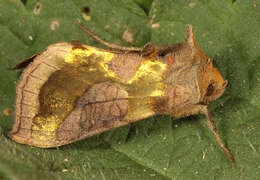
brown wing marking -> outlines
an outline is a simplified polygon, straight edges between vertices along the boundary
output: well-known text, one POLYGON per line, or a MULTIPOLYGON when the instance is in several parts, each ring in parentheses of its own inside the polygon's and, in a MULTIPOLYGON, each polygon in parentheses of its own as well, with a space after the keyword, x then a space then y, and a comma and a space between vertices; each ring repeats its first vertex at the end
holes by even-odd
POLYGON ((93 86, 82 96, 77 100, 75 108, 70 114, 62 123, 59 128, 56 132, 56 137, 58 141, 62 143, 64 142, 68 143, 68 139, 71 142, 81 139, 85 137, 100 133, 111 128, 119 126, 116 124, 123 120, 128 111, 128 107, 127 92, 123 90, 115 84, 105 82, 93 86))
POLYGON ((32 124, 33 119, 39 108, 39 100, 38 98, 41 88, 51 75, 54 72, 62 65, 63 57, 68 54, 71 46, 67 43, 58 43, 48 47, 46 51, 42 52, 41 54, 35 55, 21 63, 17 65, 14 69, 18 69, 27 66, 27 67, 23 72, 18 83, 16 90, 16 98, 15 102, 16 106, 14 122, 13 129, 8 133, 9 137, 16 141, 20 143, 34 145, 34 142, 31 142, 32 124))

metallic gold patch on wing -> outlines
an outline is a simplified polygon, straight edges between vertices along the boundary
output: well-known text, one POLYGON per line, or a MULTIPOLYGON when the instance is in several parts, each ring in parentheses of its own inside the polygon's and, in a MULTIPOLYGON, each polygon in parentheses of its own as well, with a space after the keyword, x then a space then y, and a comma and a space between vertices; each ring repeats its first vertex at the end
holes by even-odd
POLYGON ((102 79, 106 76, 110 78, 116 76, 111 72, 109 71, 104 62, 109 62, 114 56, 114 54, 96 49, 88 46, 84 49, 77 48, 75 49, 71 48, 69 54, 65 57, 63 62, 65 62, 60 70, 53 72, 47 82, 41 88, 41 93, 39 98, 41 103, 40 109, 38 113, 35 117, 33 121, 32 128, 32 137, 36 139, 42 140, 46 140, 54 138, 56 131, 60 125, 73 108, 75 100, 84 93, 87 88, 92 84, 91 79, 87 78, 91 76, 92 72, 96 74, 96 78, 102 79), (74 86, 66 85, 65 81, 69 81, 74 83, 74 86))
POLYGON ((96 61, 97 64, 93 66, 89 66, 89 71, 95 71, 99 68, 96 66, 100 66, 106 73, 103 75, 106 77, 111 77, 116 78, 116 77, 115 73, 110 70, 109 69, 106 64, 107 62, 111 61, 114 57, 114 53, 98 50, 97 48, 93 48, 88 46, 87 47, 86 49, 71 49, 71 52, 67 58, 66 56, 65 62, 77 67, 83 64, 87 64, 91 63, 88 61, 96 61), (90 59, 85 59, 88 58, 90 59))
POLYGON ((71 49, 71 53, 66 57, 65 62, 68 63, 73 64, 71 63, 78 64, 87 63, 85 57, 89 57, 93 55, 94 55, 98 57, 102 57, 104 63, 111 61, 114 56, 114 54, 112 53, 99 50, 97 48, 93 48, 88 46, 87 47, 86 49, 71 49), (76 58, 77 57, 79 58, 76 58))
POLYGON ((129 86, 128 93, 129 91, 129 110, 126 119, 136 119, 148 117, 153 115, 156 113, 153 111, 152 102, 154 97, 159 97, 164 95, 164 90, 167 86, 162 83, 162 78, 163 74, 166 69, 167 65, 161 62, 158 61, 144 60, 137 71, 135 75, 131 80, 127 81, 127 83, 129 86))
POLYGON ((149 96, 162 96, 163 94, 163 90, 165 87, 165 86, 162 82, 162 77, 167 65, 159 61, 156 61, 147 60, 143 61, 136 73, 134 77, 126 83, 132 85, 135 87, 140 87, 142 86, 149 91, 146 95, 149 96))
POLYGON ((158 81, 162 80, 162 75, 164 71, 165 70, 167 65, 161 62, 157 61, 145 60, 147 61, 142 62, 142 63, 139 68, 135 75, 132 79, 127 82, 128 84, 132 84, 133 82, 142 78, 146 77, 152 80, 153 81, 158 81))
POLYGON ((35 120, 32 125, 32 137, 41 140, 46 140, 54 138, 56 129, 59 127, 60 123, 60 117, 56 116, 51 116, 49 117, 44 118, 40 117, 36 117, 35 120), (37 124, 35 123, 36 121, 37 123, 37 124))
POLYGON ((152 92, 150 95, 151 96, 162 96, 163 94, 163 90, 162 90, 164 86, 162 85, 164 84, 161 84, 157 85, 158 89, 153 91, 152 92))
POLYGON ((65 97, 60 93, 54 92, 51 96, 45 95, 47 96, 41 97, 45 100, 41 103, 46 103, 44 107, 41 107, 42 112, 41 112, 37 115, 35 117, 32 124, 32 128, 33 132, 32 133, 32 137, 42 140, 47 140, 55 137, 55 132, 59 126, 62 122, 66 115, 65 111, 66 112, 70 112, 73 108, 73 101, 65 97), (46 110, 46 106, 47 104, 48 108, 46 110))

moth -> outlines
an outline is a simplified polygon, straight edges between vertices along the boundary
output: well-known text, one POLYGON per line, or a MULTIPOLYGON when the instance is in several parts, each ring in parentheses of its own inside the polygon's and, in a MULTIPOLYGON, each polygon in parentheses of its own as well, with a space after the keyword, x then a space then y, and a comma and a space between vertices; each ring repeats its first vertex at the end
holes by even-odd
POLYGON ((50 45, 42 52, 18 64, 14 69, 25 67, 16 88, 15 112, 13 129, 9 133, 9 137, 19 143, 45 148, 56 147, 71 143, 96 134, 159 114, 166 114, 178 118, 198 114, 205 114, 210 129, 215 135, 218 143, 228 157, 233 167, 235 166, 234 159, 231 153, 222 142, 208 108, 205 104, 215 100, 223 94, 229 81, 223 79, 218 70, 213 66, 212 61, 199 47, 195 40, 194 32, 191 25, 186 25, 186 34, 183 42, 166 47, 157 47, 150 42, 140 48, 132 47, 123 47, 113 44, 109 44, 88 30, 78 23, 79 27, 89 34, 94 39, 109 48, 109 50, 100 49, 76 42, 63 42, 50 45))

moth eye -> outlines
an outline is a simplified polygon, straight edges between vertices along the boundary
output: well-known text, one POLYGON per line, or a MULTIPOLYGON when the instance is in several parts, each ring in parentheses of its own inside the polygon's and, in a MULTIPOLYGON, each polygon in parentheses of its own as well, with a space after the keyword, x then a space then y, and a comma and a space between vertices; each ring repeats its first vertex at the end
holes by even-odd
POLYGON ((214 84, 212 83, 210 83, 207 88, 207 91, 205 96, 211 96, 213 94, 215 87, 214 89, 214 84))

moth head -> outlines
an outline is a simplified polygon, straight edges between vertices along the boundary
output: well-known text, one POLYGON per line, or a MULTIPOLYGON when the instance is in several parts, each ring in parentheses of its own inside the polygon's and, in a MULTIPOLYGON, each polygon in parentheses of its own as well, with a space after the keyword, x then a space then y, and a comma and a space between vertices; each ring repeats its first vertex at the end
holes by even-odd
POLYGON ((200 89, 201 95, 201 102, 207 103, 215 100, 221 96, 223 94, 228 83, 228 81, 223 79, 223 78, 217 68, 213 67, 212 61, 199 47, 195 40, 195 36, 191 25, 186 25, 186 35, 183 44, 191 48, 191 56, 193 60, 193 64, 199 64, 200 68, 199 69, 200 89))
MULTIPOLYGON (((187 66, 191 72, 194 68, 197 72, 197 76, 199 83, 199 87, 201 96, 200 101, 206 103, 213 101, 218 98, 223 94, 228 83, 228 81, 223 79, 221 75, 217 69, 213 67, 212 61, 199 47, 195 39, 195 35, 193 31, 192 25, 186 25, 186 34, 183 42, 166 48, 162 48, 158 54, 163 57, 168 64, 170 64, 169 69, 172 67, 173 69, 178 66, 183 67, 187 66)), ((181 76, 176 76, 176 70, 171 71, 171 73, 167 74, 164 81, 170 83, 180 81, 185 82, 188 78, 185 77, 185 75, 181 76)))
POLYGON ((213 101, 218 98, 223 94, 228 83, 228 81, 223 79, 223 78, 217 68, 213 67, 212 62, 209 58, 208 60, 208 63, 206 64, 203 76, 200 84, 201 96, 201 101, 205 103, 207 103, 213 101))

